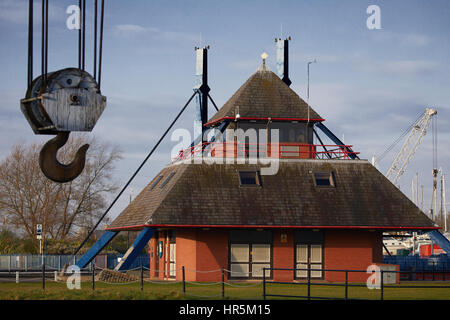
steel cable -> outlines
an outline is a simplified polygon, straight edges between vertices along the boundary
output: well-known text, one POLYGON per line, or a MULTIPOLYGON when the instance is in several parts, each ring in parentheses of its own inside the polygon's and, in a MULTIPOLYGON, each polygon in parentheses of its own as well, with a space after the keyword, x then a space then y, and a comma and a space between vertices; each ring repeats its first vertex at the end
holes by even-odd
MULTIPOLYGON (((103 219, 114 205, 135 177, 156 149, 162 141, 184 111, 197 93, 195 91, 187 102, 160 138, 156 144, 137 169, 110 205, 83 241, 77 249, 73 255, 76 255, 83 246, 87 241, 103 219)), ((103 2, 105 0, 102 0, 102 4, 103 2)))
POLYGON ((97 81, 97 29, 98 9, 98 0, 95 0, 94 3, 94 50, 93 69, 93 76, 96 81, 97 81))
POLYGON ((104 0, 102 0, 101 5, 100 27, 100 31, 99 48, 99 57, 98 76, 98 87, 100 91, 101 85, 101 76, 102 62, 103 42, 103 37, 104 17, 104 0))
POLYGON ((380 163, 383 158, 403 139, 410 131, 413 126, 417 124, 417 123, 423 115, 423 111, 414 122, 410 125, 408 127, 399 137, 380 154, 375 157, 375 159, 376 163, 380 163))
POLYGON ((33 0, 29 0, 29 19, 28 24, 29 22, 28 31, 28 70, 27 81, 28 87, 30 87, 32 83, 33 77, 33 0))

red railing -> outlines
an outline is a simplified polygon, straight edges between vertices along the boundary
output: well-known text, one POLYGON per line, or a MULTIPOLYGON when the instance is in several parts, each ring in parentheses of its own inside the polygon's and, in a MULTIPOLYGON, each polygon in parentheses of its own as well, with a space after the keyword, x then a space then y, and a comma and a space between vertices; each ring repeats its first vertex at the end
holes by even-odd
POLYGON ((317 145, 297 143, 282 143, 257 144, 230 142, 206 142, 179 151, 179 154, 172 160, 175 162, 192 158, 203 154, 204 157, 233 158, 269 158, 292 159, 351 159, 360 152, 353 152, 350 145, 317 145))

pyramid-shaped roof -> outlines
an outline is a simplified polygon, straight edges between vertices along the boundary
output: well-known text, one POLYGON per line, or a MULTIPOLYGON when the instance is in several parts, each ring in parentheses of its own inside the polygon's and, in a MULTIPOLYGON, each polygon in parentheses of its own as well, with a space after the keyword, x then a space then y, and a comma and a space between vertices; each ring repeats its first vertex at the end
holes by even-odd
POLYGON ((261 183, 259 187, 241 187, 239 180, 239 171, 259 170, 262 165, 252 164, 195 164, 188 161, 167 166, 149 184, 109 226, 110 230, 140 228, 147 226, 212 226, 221 227, 264 226, 268 227, 339 228, 422 229, 437 229, 429 218, 382 174, 366 160, 280 160, 278 172, 274 175, 260 175, 261 183), (332 172, 334 180, 334 187, 320 187, 314 181, 315 172, 332 172))
POLYGON ((271 71, 263 64, 233 95, 213 117, 209 120, 208 124, 219 122, 224 119, 233 118, 233 120, 238 112, 241 119, 265 119, 270 118, 274 120, 308 120, 308 108, 310 121, 323 121, 319 114, 315 111, 297 94, 279 78, 276 74, 271 71))

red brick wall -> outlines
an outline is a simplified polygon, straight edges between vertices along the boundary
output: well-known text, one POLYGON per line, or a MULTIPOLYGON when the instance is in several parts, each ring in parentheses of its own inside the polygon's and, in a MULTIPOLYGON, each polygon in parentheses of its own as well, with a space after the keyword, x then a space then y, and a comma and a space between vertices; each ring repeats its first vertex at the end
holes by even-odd
MULTIPOLYGON (((182 280, 181 266, 185 266, 185 276, 187 281, 221 281, 221 272, 200 272, 204 271, 219 270, 223 268, 228 269, 228 257, 229 253, 228 242, 228 230, 214 229, 182 229, 176 230, 176 248, 177 280, 182 280)), ((365 270, 373 263, 382 263, 382 233, 378 231, 358 230, 326 230, 324 244, 324 260, 323 269, 342 269, 365 270)), ((294 268, 294 230, 275 229, 273 233, 272 260, 274 268, 294 268)), ((153 251, 153 258, 151 262, 151 269, 155 270, 156 266, 155 259, 159 260, 159 277, 164 278, 165 256, 169 254, 164 231, 159 233, 160 239, 150 239, 150 251, 153 251), (157 247, 158 241, 164 241, 164 253, 162 259, 158 259, 157 247)), ((290 281, 294 279, 293 271, 274 270, 273 275, 274 281, 290 281)), ((325 272, 325 281, 345 281, 345 272, 325 272)), ((349 281, 356 282, 365 282, 370 274, 363 272, 349 273, 349 281)), ((151 276, 156 276, 156 272, 152 271, 151 276)), ((228 280, 228 273, 225 273, 225 279, 228 280)))
MULTIPOLYGON (((185 276, 187 281, 221 281, 221 271, 211 272, 201 272, 203 271, 220 270, 222 267, 228 269, 228 230, 178 229, 176 235, 176 259, 177 269, 185 268, 185 276)), ((177 271, 177 280, 182 280, 182 270, 177 271)), ((225 272, 225 279, 227 279, 227 275, 225 272)))
MULTIPOLYGON (((380 252, 380 244, 376 243, 381 241, 381 232, 376 231, 372 232, 364 230, 327 230, 325 234, 324 254, 324 265, 325 269, 332 269, 367 270, 367 267, 373 263, 373 259, 377 260, 382 259, 380 252)), ((369 274, 362 272, 350 272, 347 279, 352 282, 366 282, 369 274)), ((329 281, 345 281, 345 273, 341 272, 325 272, 325 279, 329 281)))
MULTIPOLYGON (((294 234, 292 230, 273 230, 273 245, 272 249, 273 255, 273 268, 288 268, 292 269, 294 266, 294 234), (282 235, 284 239, 287 242, 282 242, 282 235)), ((273 270, 273 277, 274 281, 292 281, 294 276, 293 271, 273 270)))
POLYGON ((196 251, 196 229, 178 229, 176 232, 176 256, 177 280, 182 280, 182 273, 181 269, 184 265, 186 272, 185 270, 186 281, 196 281, 196 274, 189 271, 190 270, 196 270, 197 266, 196 251))
POLYGON ((150 264, 150 277, 154 278, 157 274, 156 269, 156 261, 158 253, 157 252, 157 239, 154 237, 152 237, 149 242, 149 246, 150 264))
MULTIPOLYGON (((197 270, 200 271, 221 270, 221 268, 228 269, 228 230, 217 230, 212 229, 208 230, 197 230, 197 270)), ((214 272, 197 272, 197 281, 221 281, 221 271, 214 272)), ((226 271, 225 273, 225 280, 228 279, 226 271)))

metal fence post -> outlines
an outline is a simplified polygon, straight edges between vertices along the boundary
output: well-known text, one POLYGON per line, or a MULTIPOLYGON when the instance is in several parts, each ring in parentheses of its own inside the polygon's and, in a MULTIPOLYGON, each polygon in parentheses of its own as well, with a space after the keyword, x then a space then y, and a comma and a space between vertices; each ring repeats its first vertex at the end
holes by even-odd
POLYGON ((56 283, 58 279, 57 278, 57 272, 55 269, 54 274, 54 280, 56 283))
POLYGON ((383 271, 382 269, 380 270, 381 276, 381 280, 380 278, 381 285, 381 289, 380 293, 381 293, 380 299, 383 300, 384 300, 384 280, 383 271))
POLYGON ((19 283, 19 271, 16 271, 16 283, 19 283))
POLYGON ((93 263, 91 264, 92 272, 92 290, 95 290, 95 264, 93 263))
POLYGON ((267 268, 263 267, 263 300, 266 300, 266 284, 265 269, 267 268))
POLYGON ((185 278, 185 268, 186 267, 182 266, 182 275, 183 289, 183 293, 186 293, 185 278))
POLYGON ((43 258, 42 269, 42 289, 45 290, 45 262, 43 258))
POLYGON ((141 263, 141 271, 140 275, 141 287, 141 291, 143 291, 143 287, 144 283, 143 284, 144 272, 143 266, 141 263))
POLYGON ((348 270, 346 270, 345 273, 345 300, 349 299, 348 298, 348 270))
POLYGON ((221 270, 222 276, 222 298, 226 297, 225 296, 225 282, 224 269, 222 266, 221 270))
POLYGON ((311 287, 311 279, 310 266, 308 263, 307 274, 307 296, 309 301, 311 299, 310 295, 311 287))

